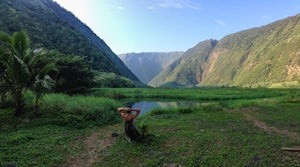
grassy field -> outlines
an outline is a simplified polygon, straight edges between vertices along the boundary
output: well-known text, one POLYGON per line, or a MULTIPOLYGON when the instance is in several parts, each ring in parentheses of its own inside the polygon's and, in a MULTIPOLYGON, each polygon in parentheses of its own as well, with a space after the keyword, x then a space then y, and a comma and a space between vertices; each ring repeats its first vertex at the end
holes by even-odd
POLYGON ((8 107, 0 111, 0 166, 11 164, 18 166, 161 166, 300 166, 300 151, 286 151, 282 148, 300 148, 300 89, 248 89, 226 88, 188 89, 159 89, 145 88, 143 89, 93 89, 85 96, 68 96, 60 94, 49 94, 44 97, 38 116, 32 114, 34 97, 30 93, 26 95, 26 114, 21 117, 13 116, 12 102, 8 99, 8 107), (151 112, 137 119, 136 126, 147 130, 147 135, 144 141, 140 143, 129 143, 124 139, 123 123, 116 111, 117 108, 122 106, 121 100, 125 98, 137 99, 186 100, 200 102, 200 106, 185 108, 155 109, 151 112), (118 133, 118 137, 112 137, 111 133, 118 133))
MULTIPOLYGON (((60 166, 65 162, 69 155, 77 152, 82 148, 73 146, 72 143, 83 136, 87 135, 96 128, 120 122, 120 118, 115 112, 116 108, 120 106, 121 104, 112 99, 98 97, 84 96, 69 96, 61 94, 49 94, 45 96, 41 104, 39 115, 33 114, 33 103, 34 101, 32 93, 26 93, 26 114, 20 117, 16 117, 15 118, 13 108, 1 109, 0 116, 0 166, 6 166, 9 164, 13 164, 20 167, 45 166, 60 166)), ((8 105, 12 104, 8 98, 8 105)))
MULTIPOLYGON (((229 112, 217 110, 210 110, 200 107, 189 110, 192 112, 183 114, 179 112, 175 109, 171 110, 157 111, 144 118, 136 122, 138 126, 140 121, 144 121, 148 128, 149 135, 148 140, 143 143, 139 144, 128 143, 123 137, 119 137, 113 146, 107 150, 104 150, 98 154, 103 157, 102 162, 94 165, 95 166, 177 166, 255 166, 300 166, 300 158, 299 153, 291 153, 282 151, 282 147, 291 147, 300 146, 300 139, 289 138, 283 135, 266 131, 254 126, 252 121, 245 119, 241 111, 229 112)), ((255 110, 256 113, 261 110, 255 110)), ((299 127, 299 119, 298 121, 298 129, 299 127)))
POLYGON ((222 101, 229 100, 234 100, 239 99, 237 100, 260 99, 266 98, 285 97, 297 97, 299 94, 299 89, 258 89, 224 88, 216 88, 182 89, 155 88, 104 88, 99 89, 95 88, 90 90, 90 95, 113 98, 115 99, 130 98, 135 98, 139 99, 143 98, 160 99, 168 99, 191 100, 203 101, 214 100, 222 101))

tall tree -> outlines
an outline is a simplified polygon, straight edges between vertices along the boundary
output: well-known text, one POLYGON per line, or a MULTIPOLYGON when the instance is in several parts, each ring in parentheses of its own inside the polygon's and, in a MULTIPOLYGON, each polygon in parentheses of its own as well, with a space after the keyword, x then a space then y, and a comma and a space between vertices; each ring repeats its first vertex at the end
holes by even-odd
POLYGON ((23 113, 24 105, 23 90, 27 88, 32 88, 36 93, 36 104, 38 104, 38 100, 41 95, 41 87, 48 85, 44 83, 50 83, 51 79, 47 74, 55 68, 53 63, 48 62, 43 60, 44 56, 46 53, 43 49, 39 49, 31 50, 29 47, 29 38, 25 31, 19 31, 21 32, 16 32, 11 36, 5 33, 0 34, 0 38, 2 49, 2 61, 1 61, 5 68, 5 73, 7 76, 5 81, 13 97, 15 102, 15 106, 16 110, 15 115, 20 115, 23 113))
POLYGON ((26 87, 29 80, 29 70, 27 66, 24 61, 29 55, 29 39, 27 35, 24 31, 20 31, 22 32, 15 32, 12 37, 7 34, 2 34, 0 35, 0 39, 2 42, 2 44, 6 50, 7 54, 5 56, 3 61, 7 71, 6 72, 9 79, 10 80, 7 80, 9 87, 10 90, 15 102, 15 106, 16 110, 15 114, 20 116, 23 112, 24 105, 24 101, 22 93, 25 87, 26 87))
POLYGON ((6 82, 8 78, 6 72, 6 68, 2 61, 4 58, 6 53, 5 52, 1 47, 0 49, 0 88, 1 104, 1 108, 4 108, 5 106, 6 96, 8 92, 8 83, 6 82))
POLYGON ((28 67, 30 74, 30 79, 28 83, 28 87, 30 87, 34 92, 36 96, 35 101, 35 114, 38 112, 39 102, 40 99, 45 92, 47 90, 51 90, 51 88, 55 85, 55 81, 48 75, 51 71, 57 71, 57 69, 55 63, 50 61, 51 60, 47 59, 48 51, 44 49, 40 48, 41 49, 36 49, 32 51, 31 52, 30 60, 29 58, 26 63, 28 67))
POLYGON ((56 81, 55 91, 70 94, 83 93, 86 89, 91 87, 94 81, 95 73, 91 68, 88 61, 83 58, 83 57, 72 55, 66 55, 55 52, 53 56, 50 56, 54 59, 55 59, 58 70, 58 72, 55 77, 56 81))

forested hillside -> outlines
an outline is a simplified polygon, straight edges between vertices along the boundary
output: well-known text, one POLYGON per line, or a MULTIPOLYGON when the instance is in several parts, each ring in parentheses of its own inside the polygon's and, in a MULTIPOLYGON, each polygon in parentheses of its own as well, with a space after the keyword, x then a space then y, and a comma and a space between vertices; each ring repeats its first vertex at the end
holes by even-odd
POLYGON ((218 85, 232 85, 259 86, 264 86, 271 87, 281 83, 284 84, 292 84, 292 82, 300 82, 300 15, 287 18, 259 28, 255 28, 237 33, 229 35, 223 38, 214 49, 214 51, 209 58, 207 62, 206 69, 203 76, 205 78, 201 84, 202 85, 209 85, 213 84, 218 85))
POLYGON ((0 31, 1 31, 11 34, 16 31, 25 30, 30 37, 31 43, 33 47, 43 47, 50 50, 55 50, 64 54, 73 54, 85 57, 90 62, 93 69, 103 72, 111 72, 137 81, 138 79, 111 50, 105 43, 105 42, 92 32, 90 28, 79 20, 71 13, 67 11, 51 0, 0 0, 0 15, 2 19, 0 19, 0 31))
POLYGON ((182 52, 144 52, 142 53, 130 53, 118 55, 125 64, 142 82, 146 84, 150 81, 159 73, 169 65, 175 61, 177 59, 184 53, 182 52))
POLYGON ((194 47, 186 51, 182 56, 169 66, 162 72, 157 75, 154 79, 149 82, 149 85, 154 86, 160 86, 162 82, 163 83, 167 83, 168 84, 164 86, 172 86, 170 87, 176 86, 174 87, 181 86, 194 86, 200 82, 203 69, 202 65, 206 62, 209 55, 214 46, 216 45, 217 41, 215 40, 207 40, 202 42, 201 42, 194 47))
POLYGON ((171 65, 149 83, 154 86, 158 86, 170 83, 174 83, 185 86, 233 86, 256 87, 295 87, 300 86, 300 15, 296 15, 264 26, 243 31, 228 35, 223 38, 215 45, 205 45, 206 41, 202 42, 185 53, 181 58, 171 65))

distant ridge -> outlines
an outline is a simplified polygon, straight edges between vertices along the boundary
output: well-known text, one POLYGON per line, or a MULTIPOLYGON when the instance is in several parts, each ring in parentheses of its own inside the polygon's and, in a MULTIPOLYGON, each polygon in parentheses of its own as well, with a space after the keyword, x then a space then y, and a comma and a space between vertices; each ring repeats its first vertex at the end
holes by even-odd
POLYGON ((300 15, 296 15, 258 28, 254 28, 228 35, 223 38, 219 41, 211 40, 203 41, 183 54, 181 58, 177 60, 154 78, 149 84, 155 86, 165 85, 169 82, 188 87, 197 86, 231 86, 254 87, 300 87, 300 15))
POLYGON ((175 60, 179 58, 183 53, 184 52, 144 52, 142 53, 134 53, 120 54, 119 56, 121 59, 125 64, 142 82, 146 84, 151 80, 159 73, 169 65, 175 60))

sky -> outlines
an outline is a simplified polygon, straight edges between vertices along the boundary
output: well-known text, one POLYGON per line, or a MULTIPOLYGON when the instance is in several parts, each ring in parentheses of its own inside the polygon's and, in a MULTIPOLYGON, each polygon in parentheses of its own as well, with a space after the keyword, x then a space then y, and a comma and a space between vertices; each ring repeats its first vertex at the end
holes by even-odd
POLYGON ((72 13, 93 30, 116 54, 136 52, 157 52, 184 51, 195 46, 199 42, 209 39, 215 39, 220 40, 225 36, 233 33, 255 27, 259 27, 284 18, 295 15, 300 13, 300 0, 53 0, 72 13))

